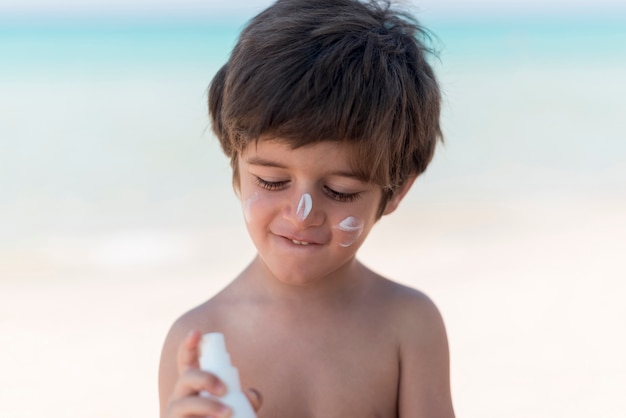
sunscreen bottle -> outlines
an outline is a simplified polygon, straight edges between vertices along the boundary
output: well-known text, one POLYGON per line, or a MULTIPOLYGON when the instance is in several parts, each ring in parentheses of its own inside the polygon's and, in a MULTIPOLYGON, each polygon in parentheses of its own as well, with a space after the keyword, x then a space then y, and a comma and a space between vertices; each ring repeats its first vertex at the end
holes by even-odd
MULTIPOLYGON (((231 408, 233 412, 232 418, 256 418, 255 412, 244 393, 241 390, 238 370, 231 364, 230 357, 226 349, 224 335, 221 333, 208 333, 203 335, 200 345, 200 351, 199 364, 201 369, 209 372, 215 375, 226 385, 227 391, 225 395, 219 398, 220 401, 231 408)), ((209 397, 214 396, 202 391, 201 395, 209 397)))

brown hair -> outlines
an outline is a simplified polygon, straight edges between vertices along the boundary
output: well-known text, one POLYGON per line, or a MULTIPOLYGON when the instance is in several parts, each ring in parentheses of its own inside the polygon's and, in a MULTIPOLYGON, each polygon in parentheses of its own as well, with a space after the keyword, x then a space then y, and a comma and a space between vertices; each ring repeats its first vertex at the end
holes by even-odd
POLYGON ((431 51, 426 44, 431 38, 409 13, 391 9, 390 4, 373 0, 366 3, 355 0, 279 0, 252 19, 242 32, 229 60, 214 77, 209 88, 209 110, 213 128, 226 155, 231 158, 234 183, 238 183, 237 158, 248 144, 266 136, 282 140, 294 148, 326 140, 340 141, 353 144, 352 167, 361 178, 381 186, 384 190, 380 214, 388 199, 410 176, 421 174, 431 161, 437 141, 443 138, 439 123, 441 95, 434 73, 426 58, 431 51))

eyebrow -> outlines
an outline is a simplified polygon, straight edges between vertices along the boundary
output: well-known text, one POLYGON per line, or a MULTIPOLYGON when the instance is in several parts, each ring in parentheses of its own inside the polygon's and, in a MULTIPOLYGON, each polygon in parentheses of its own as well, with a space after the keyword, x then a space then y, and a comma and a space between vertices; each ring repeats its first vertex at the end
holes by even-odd
MULTIPOLYGON (((246 163, 250 165, 254 165, 259 166, 277 168, 284 169, 288 169, 288 167, 280 163, 270 160, 265 159, 257 156, 253 156, 246 159, 246 163)), ((350 178, 355 179, 361 182, 365 181, 362 177, 351 171, 338 170, 328 173, 331 176, 336 176, 350 178)))
POLYGON ((287 167, 286 166, 281 164, 274 161, 264 159, 257 156, 252 156, 254 157, 247 158, 246 161, 247 164, 252 165, 263 166, 268 167, 281 168, 286 169, 287 167))

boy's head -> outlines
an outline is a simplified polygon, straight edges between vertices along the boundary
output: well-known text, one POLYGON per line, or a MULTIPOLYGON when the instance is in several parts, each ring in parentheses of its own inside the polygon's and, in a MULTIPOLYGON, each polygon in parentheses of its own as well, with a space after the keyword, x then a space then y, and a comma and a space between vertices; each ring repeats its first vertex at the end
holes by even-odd
POLYGON ((382 186, 383 194, 379 216, 383 211, 388 200, 408 179, 423 172, 432 158, 437 141, 442 137, 439 121, 441 94, 432 69, 426 60, 429 51, 425 44, 426 32, 407 14, 392 10, 388 3, 369 2, 365 3, 355 0, 280 0, 251 20, 240 36, 229 60, 213 78, 209 92, 209 109, 213 127, 227 156, 231 158, 234 185, 238 185, 237 159, 249 144, 266 138, 279 139, 296 148, 323 141, 339 141, 350 144, 353 169, 362 179, 382 186))

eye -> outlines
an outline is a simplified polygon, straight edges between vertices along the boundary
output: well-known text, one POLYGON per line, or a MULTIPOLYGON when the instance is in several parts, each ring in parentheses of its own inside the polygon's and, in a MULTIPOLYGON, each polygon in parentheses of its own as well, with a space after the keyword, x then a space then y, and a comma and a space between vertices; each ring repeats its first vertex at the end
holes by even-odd
POLYGON ((344 193, 338 192, 326 186, 324 186, 325 193, 334 200, 342 202, 352 202, 362 196, 359 192, 355 193, 344 193))
POLYGON ((257 185, 258 185, 264 189, 272 191, 279 190, 283 188, 287 185, 288 181, 278 181, 274 182, 265 180, 257 176, 256 177, 256 181, 257 185))

